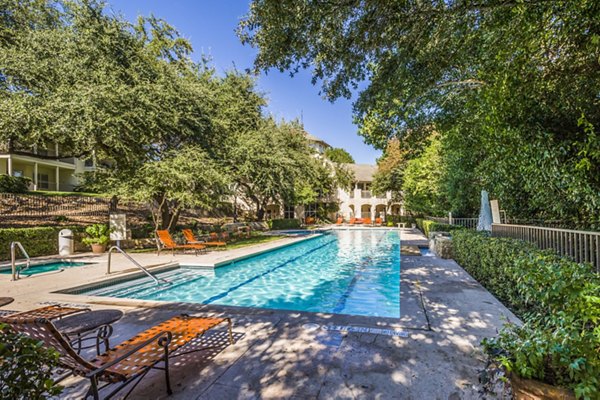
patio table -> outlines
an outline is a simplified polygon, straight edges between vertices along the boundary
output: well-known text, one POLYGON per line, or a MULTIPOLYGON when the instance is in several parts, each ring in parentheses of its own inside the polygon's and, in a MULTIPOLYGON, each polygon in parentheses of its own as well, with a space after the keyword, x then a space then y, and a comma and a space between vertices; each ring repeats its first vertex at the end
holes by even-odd
POLYGON ((8 297, 0 297, 0 307, 7 305, 13 302, 14 300, 14 298, 8 297))
POLYGON ((66 317, 54 323, 55 327, 65 336, 78 353, 85 349, 96 347, 97 356, 101 354, 100 349, 100 344, 103 343, 106 351, 110 349, 109 339, 113 332, 112 324, 122 318, 123 312, 119 310, 111 309, 105 309, 86 312, 66 317), (95 343, 84 347, 82 342, 93 339, 95 343))

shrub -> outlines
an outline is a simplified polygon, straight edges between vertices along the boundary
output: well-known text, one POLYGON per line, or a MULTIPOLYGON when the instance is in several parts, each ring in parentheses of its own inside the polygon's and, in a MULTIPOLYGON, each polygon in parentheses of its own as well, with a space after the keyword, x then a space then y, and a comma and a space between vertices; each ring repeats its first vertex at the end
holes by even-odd
POLYGON ((33 228, 14 228, 0 229, 0 260, 10 260, 10 243, 14 241, 19 241, 31 257, 32 257, 58 254, 58 234, 60 230, 68 228, 76 232, 82 229, 78 227, 37 227, 33 228))
POLYGON ((460 229, 464 229, 462 226, 445 224, 439 223, 434 221, 417 218, 416 221, 417 227, 424 233, 427 238, 430 232, 449 232, 460 229))
POLYGON ((524 378, 534 378, 553 385, 573 388, 578 398, 596 398, 600 397, 600 283, 600 276, 594 272, 591 265, 577 263, 546 250, 540 250, 528 243, 513 239, 493 238, 488 235, 466 230, 453 232, 454 253, 456 261, 511 309, 524 321, 524 325, 507 324, 497 338, 485 340, 484 344, 489 353, 508 370, 524 378))
POLYGON ((0 174, 0 193, 4 192, 7 193, 27 193, 30 181, 28 178, 11 176, 3 174, 0 174))
POLYGON ((59 354, 53 349, 44 347, 42 343, 22 335, 11 332, 5 325, 0 324, 0 398, 9 399, 40 399, 60 394, 62 388, 54 384, 52 377, 52 371, 58 364, 59 354))
POLYGON ((87 237, 83 238, 82 243, 89 245, 94 245, 96 244, 101 245, 107 245, 110 241, 110 236, 109 238, 110 231, 109 227, 105 224, 95 224, 87 227, 85 230, 87 237))
POLYGON ((270 229, 274 230, 293 229, 297 229, 301 227, 300 221, 296 219, 275 219, 268 222, 269 226, 270 229))

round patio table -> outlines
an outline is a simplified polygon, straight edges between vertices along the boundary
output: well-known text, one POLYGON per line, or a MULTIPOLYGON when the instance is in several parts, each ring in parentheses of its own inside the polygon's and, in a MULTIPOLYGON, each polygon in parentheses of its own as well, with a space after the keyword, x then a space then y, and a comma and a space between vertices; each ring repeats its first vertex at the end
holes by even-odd
POLYGON ((7 305, 13 302, 14 300, 14 298, 8 297, 0 297, 0 307, 7 305))
POLYGON ((78 353, 82 350, 94 347, 96 348, 96 353, 100 356, 100 344, 103 343, 107 352, 110 347, 109 339, 113 331, 112 324, 122 318, 123 312, 119 310, 111 309, 106 309, 87 312, 63 318, 54 322, 55 327, 64 335, 67 337, 78 353), (84 347, 83 342, 87 340, 94 340, 95 343, 84 347))

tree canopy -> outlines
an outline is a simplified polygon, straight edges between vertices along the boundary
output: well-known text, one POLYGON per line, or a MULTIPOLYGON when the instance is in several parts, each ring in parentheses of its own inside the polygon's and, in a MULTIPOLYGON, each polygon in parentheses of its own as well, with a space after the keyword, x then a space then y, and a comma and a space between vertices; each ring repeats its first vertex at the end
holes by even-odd
POLYGON ((354 0, 341 2, 255 0, 238 30, 242 41, 258 48, 255 66, 257 70, 279 69, 293 72, 310 67, 315 83, 321 82, 322 92, 327 98, 350 97, 353 91, 362 88, 354 105, 355 119, 366 141, 383 149, 391 138, 398 138, 410 158, 419 157, 426 146, 432 127, 440 134, 442 154, 447 170, 444 196, 451 207, 466 213, 472 212, 470 196, 485 188, 500 200, 501 205, 511 216, 558 218, 578 224, 598 225, 600 212, 600 141, 597 134, 600 118, 600 4, 593 0, 557 0, 409 1, 354 0))
POLYGON ((349 163, 354 164, 355 162, 352 156, 345 149, 341 148, 336 148, 332 147, 325 150, 325 157, 331 161, 337 163, 349 163))

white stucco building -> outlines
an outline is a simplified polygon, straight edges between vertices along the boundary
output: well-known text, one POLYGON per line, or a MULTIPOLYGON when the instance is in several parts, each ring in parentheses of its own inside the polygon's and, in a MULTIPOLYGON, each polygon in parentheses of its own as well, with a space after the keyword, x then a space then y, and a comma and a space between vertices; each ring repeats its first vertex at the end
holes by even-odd
MULTIPOLYGON (((344 189, 338 188, 337 193, 331 198, 322 200, 328 203, 337 203, 339 210, 327 216, 334 222, 338 216, 348 221, 352 218, 381 218, 385 220, 388 215, 404 215, 404 210, 402 204, 392 199, 392 193, 388 192, 384 195, 375 195, 371 190, 374 175, 377 170, 377 165, 361 164, 344 164, 344 167, 353 173, 355 180, 352 190, 348 191, 344 189)), ((279 205, 274 204, 267 207, 265 217, 269 219, 274 218, 283 218, 287 219, 294 218, 304 220, 308 217, 316 217, 317 205, 280 207, 279 205)), ((331 146, 321 139, 306 133, 307 138, 319 157, 331 146)))
POLYGON ((377 165, 361 164, 345 164, 345 167, 354 173, 355 180, 353 189, 349 191, 338 189, 338 200, 340 209, 339 213, 346 221, 352 217, 359 218, 384 218, 389 215, 403 215, 404 211, 401 203, 393 201, 391 192, 388 192, 384 195, 375 195, 371 189, 374 175, 377 170, 377 165))

